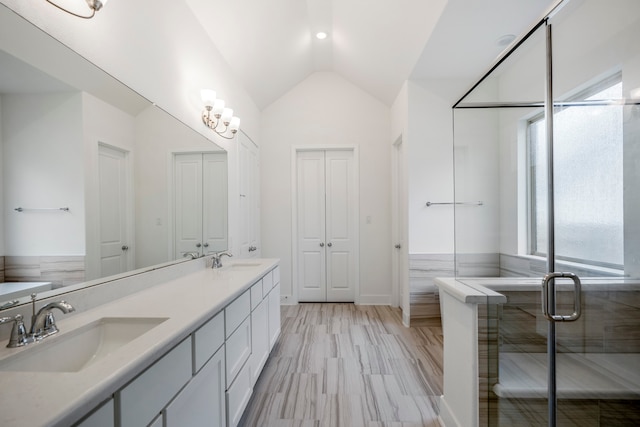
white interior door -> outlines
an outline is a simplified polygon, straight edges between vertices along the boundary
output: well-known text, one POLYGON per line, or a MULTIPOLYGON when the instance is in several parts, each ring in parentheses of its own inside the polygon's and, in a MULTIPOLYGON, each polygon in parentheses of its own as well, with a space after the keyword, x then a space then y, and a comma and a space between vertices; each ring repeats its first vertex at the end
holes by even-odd
POLYGON ((204 252, 202 237, 202 221, 203 209, 202 204, 203 170, 202 153, 176 154, 174 160, 174 189, 175 201, 174 208, 175 228, 174 233, 175 239, 175 251, 174 255, 176 259, 181 258, 188 252, 196 252, 201 256, 204 252))
POLYGON ((203 171, 202 197, 203 213, 202 235, 203 241, 203 254, 223 251, 228 248, 228 234, 227 230, 228 218, 227 201, 228 197, 227 186, 227 168, 226 153, 206 153, 202 155, 203 171))
POLYGON ((353 235, 356 224, 356 220, 353 214, 353 203, 355 191, 354 184, 353 151, 326 151, 325 156, 325 185, 326 203, 325 210, 326 264, 327 278, 326 301, 354 301, 355 279, 354 239, 353 235))
POLYGON ((392 228, 394 249, 392 265, 393 289, 393 304, 402 308, 403 312, 403 319, 407 324, 410 314, 410 293, 408 288, 407 271, 408 273, 407 258, 407 250, 405 242, 406 212, 406 195, 404 182, 404 161, 402 140, 400 137, 393 145, 393 154, 392 199, 392 228))
POLYGON ((260 257, 259 230, 259 151, 257 146, 248 138, 242 134, 239 138, 239 149, 240 173, 239 186, 240 244, 240 257, 245 258, 260 257))
POLYGON ((354 301, 357 262, 354 249, 355 241, 354 234, 356 223, 354 204, 355 200, 355 174, 353 164, 353 151, 347 150, 298 151, 296 160, 297 238, 297 277, 299 301, 354 301))
POLYGON ((298 229, 297 264, 298 299, 303 302, 308 301, 326 301, 325 204, 325 170, 324 151, 304 151, 297 153, 297 222, 298 229))
POLYGON ((98 154, 99 182, 100 241, 100 276, 106 276, 120 273, 129 270, 132 264, 131 255, 132 251, 129 251, 127 190, 128 186, 127 153, 111 147, 100 145, 98 154))

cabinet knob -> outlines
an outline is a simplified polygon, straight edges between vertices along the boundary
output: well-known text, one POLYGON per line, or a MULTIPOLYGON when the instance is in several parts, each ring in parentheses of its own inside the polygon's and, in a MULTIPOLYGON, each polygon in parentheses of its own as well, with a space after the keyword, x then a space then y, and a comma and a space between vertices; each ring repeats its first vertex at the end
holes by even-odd
POLYGON ((328 247, 332 247, 332 243, 330 241, 327 245, 328 247))
POLYGON ((202 246, 201 243, 197 243, 195 246, 198 248, 200 248, 202 246))
POLYGON ((397 249, 401 249, 401 245, 400 244, 396 244, 395 247, 397 249))
POLYGON ((322 242, 318 245, 321 247, 324 247, 325 244, 322 242))
POLYGON ((126 251, 130 248, 126 245, 124 245, 121 247, 122 251, 126 251))
POLYGON ((210 246, 209 245, 208 243, 204 243, 204 245, 202 245, 206 248, 210 246))

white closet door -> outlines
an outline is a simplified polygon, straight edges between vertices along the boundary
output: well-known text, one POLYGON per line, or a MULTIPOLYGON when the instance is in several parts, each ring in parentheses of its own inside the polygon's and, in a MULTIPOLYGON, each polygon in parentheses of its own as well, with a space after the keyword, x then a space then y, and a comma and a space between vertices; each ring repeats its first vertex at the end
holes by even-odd
POLYGON ((325 155, 326 179, 325 189, 326 193, 326 243, 327 301, 333 302, 340 301, 354 301, 355 279, 354 240, 353 235, 356 224, 353 208, 353 203, 355 195, 355 185, 353 165, 353 151, 327 151, 325 155))
POLYGON ((223 251, 228 248, 227 235, 227 200, 228 196, 227 189, 227 162, 225 153, 206 153, 202 155, 203 169, 203 228, 202 232, 203 242, 203 254, 223 251))
POLYGON ((297 262, 298 300, 302 302, 317 301, 326 301, 326 272, 325 229, 325 164, 323 151, 306 151, 297 153, 297 215, 298 251, 297 262))
POLYGON ((106 276, 120 273, 128 270, 130 265, 129 245, 127 231, 127 181, 128 177, 126 152, 105 146, 100 145, 98 154, 99 160, 99 196, 100 218, 100 276, 106 276))
POLYGON ((203 213, 202 202, 202 153, 194 154, 179 154, 175 156, 174 190, 175 200, 174 210, 175 214, 175 258, 180 259, 186 252, 197 252, 202 255, 202 217, 203 213))
POLYGON ((354 232, 356 224, 355 211, 355 175, 352 150, 339 150, 321 151, 302 151, 297 153, 297 236, 298 240, 297 267, 298 300, 302 302, 309 301, 338 301, 353 302, 355 297, 355 274, 357 263, 354 254, 354 232))

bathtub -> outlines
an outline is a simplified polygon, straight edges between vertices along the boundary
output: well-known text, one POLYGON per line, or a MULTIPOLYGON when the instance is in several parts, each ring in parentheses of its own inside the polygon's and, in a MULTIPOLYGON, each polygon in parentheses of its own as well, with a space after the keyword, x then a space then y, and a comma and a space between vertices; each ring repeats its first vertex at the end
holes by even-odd
POLYGON ((32 293, 37 293, 53 289, 52 288, 52 282, 5 282, 0 284, 0 301, 9 300, 21 297, 26 296, 32 293))

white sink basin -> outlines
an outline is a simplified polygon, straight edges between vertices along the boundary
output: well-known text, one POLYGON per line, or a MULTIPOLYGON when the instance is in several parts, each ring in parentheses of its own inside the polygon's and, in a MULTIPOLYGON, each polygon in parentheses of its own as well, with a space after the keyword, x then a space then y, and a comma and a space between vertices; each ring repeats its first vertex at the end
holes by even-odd
POLYGON ((51 372, 78 372, 104 358, 116 350, 164 322, 168 318, 137 318, 131 317, 121 318, 103 318, 69 332, 47 337, 41 342, 29 344, 23 351, 7 359, 0 361, 0 371, 51 372))
POLYGON ((238 263, 229 264, 228 268, 235 270, 244 270, 251 269, 257 267, 261 265, 260 263, 242 262, 236 262, 238 263))

